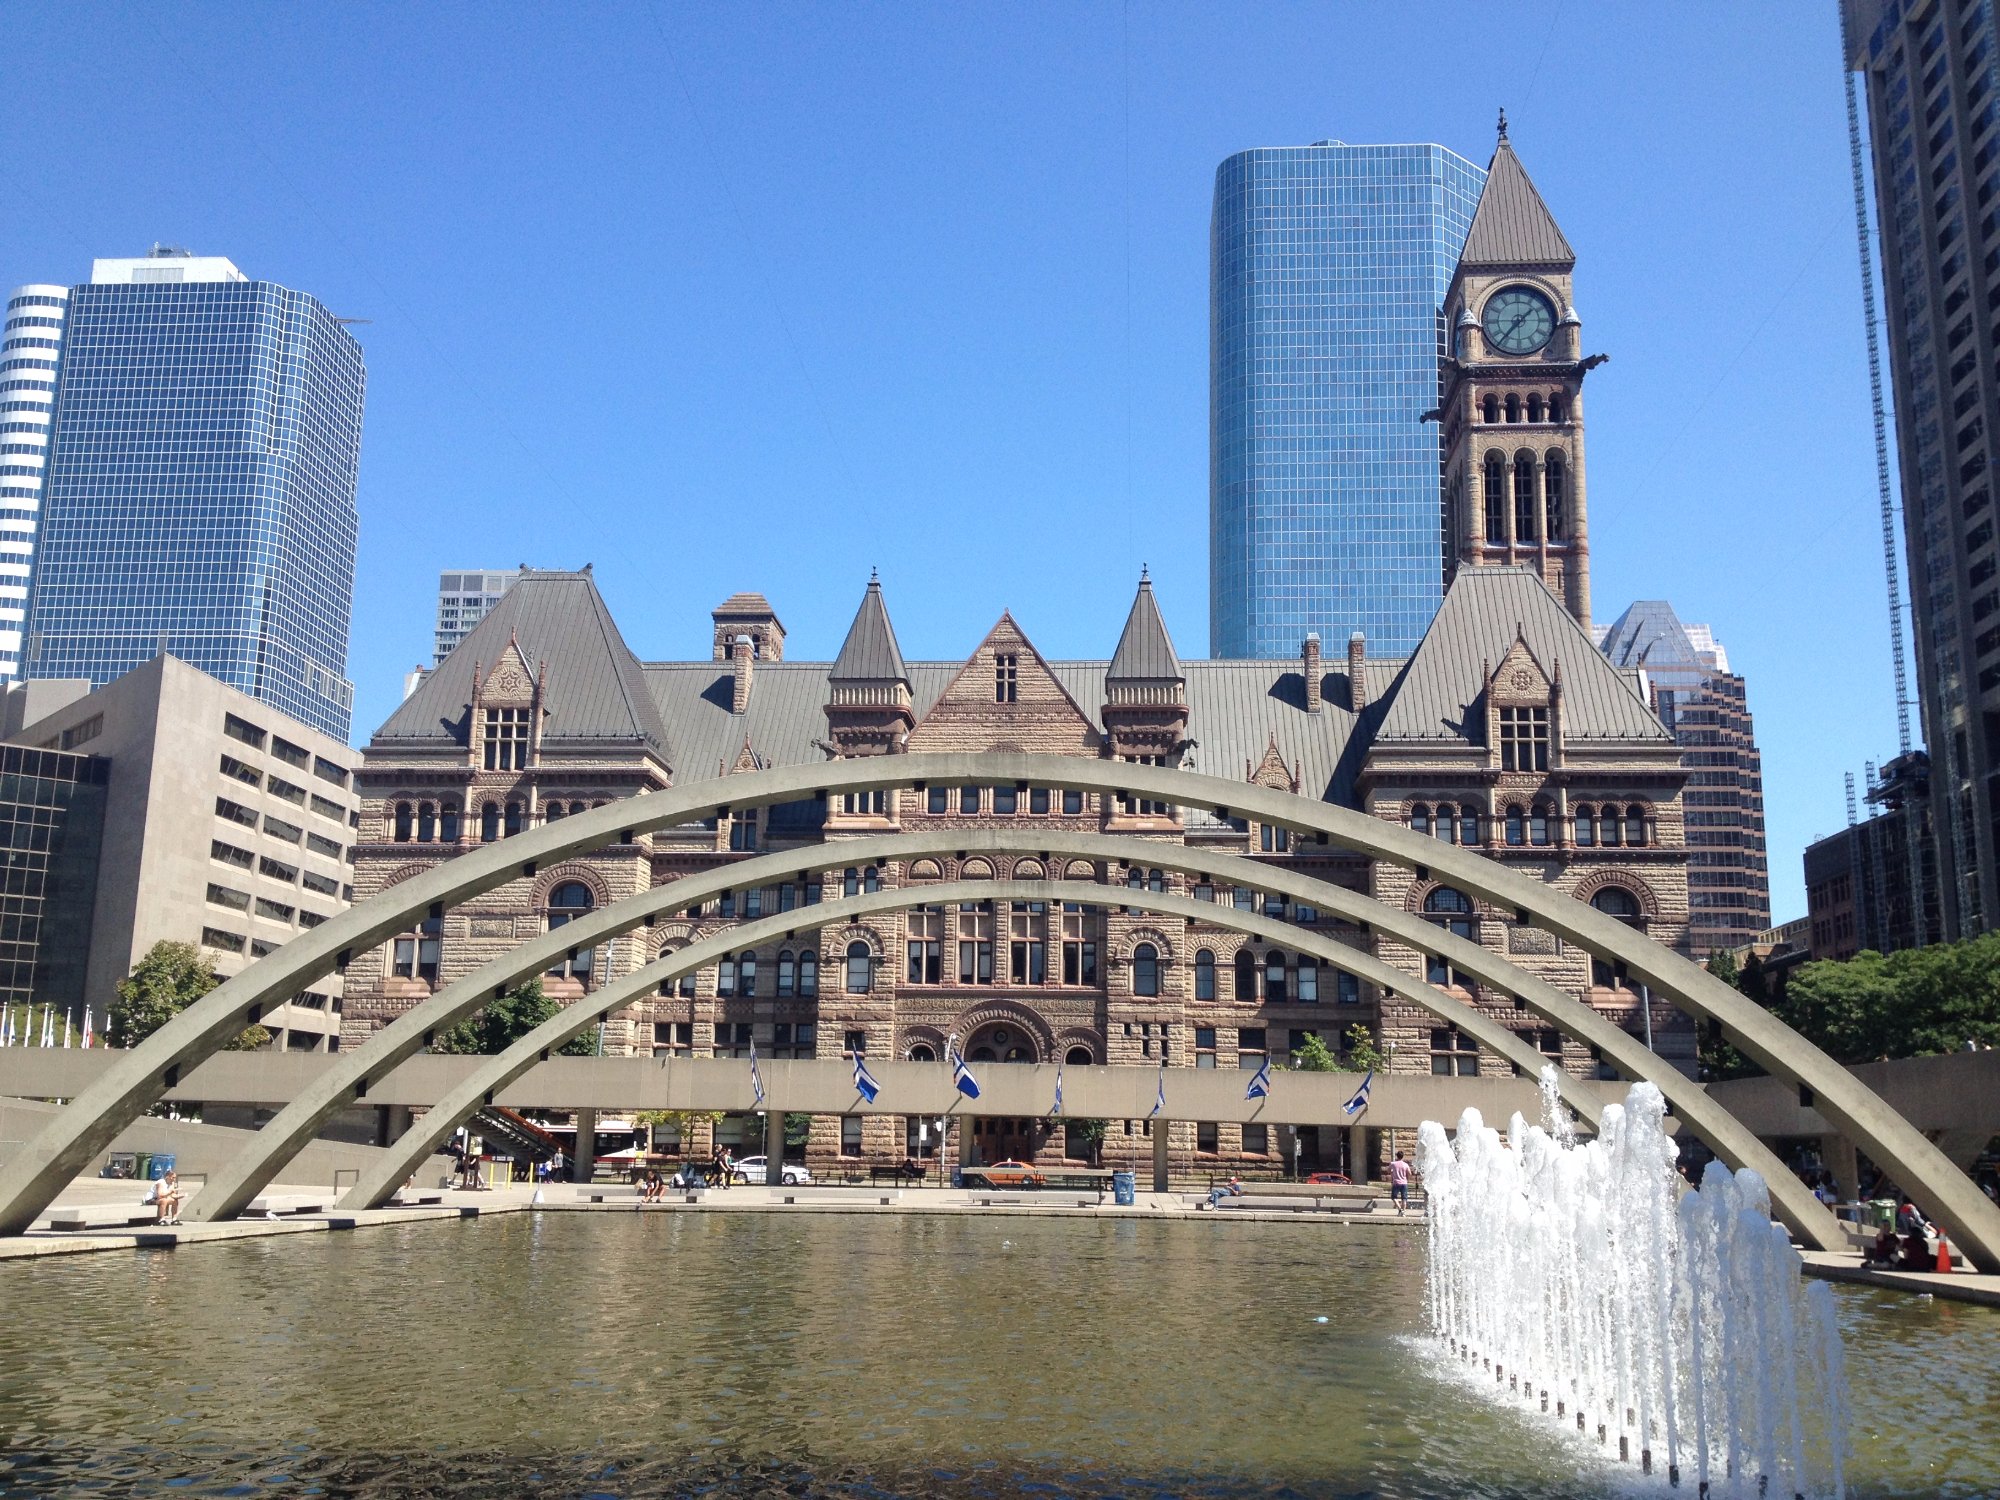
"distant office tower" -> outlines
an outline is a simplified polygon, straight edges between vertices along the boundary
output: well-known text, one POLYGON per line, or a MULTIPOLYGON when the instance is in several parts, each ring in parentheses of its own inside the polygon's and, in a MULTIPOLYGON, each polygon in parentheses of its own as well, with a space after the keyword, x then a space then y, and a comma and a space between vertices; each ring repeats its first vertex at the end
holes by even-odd
POLYGON ((1641 601, 1630 606, 1606 632, 1601 646, 1612 665, 1646 672, 1655 710, 1681 747, 1688 776, 1683 802, 1689 862, 1690 944, 1697 958, 1753 942, 1771 925, 1761 766, 1743 677, 1730 673, 1727 654, 1706 625, 1683 625, 1666 601, 1641 601))
POLYGON ((69 291, 65 286, 30 284, 18 288, 8 297, 4 327, 4 348, 0 348, 0 681, 10 681, 19 676, 28 587, 42 504, 51 410, 69 291))
POLYGON ((1865 75, 1883 295, 1887 322, 1919 697, 1929 757, 1943 937, 1969 936, 2000 924, 2000 551, 1996 548, 1992 458, 2000 427, 2000 367, 1995 313, 2000 287, 2000 44, 1991 0, 1843 0, 1849 67, 1865 75))
POLYGON ((441 665, 450 653, 493 607, 520 576, 520 569, 501 572, 443 572, 440 577, 434 665, 441 665))
POLYGON ((29 605, 25 676, 107 683, 164 651, 328 734, 346 739, 352 690, 345 676, 357 537, 356 484, 365 377, 361 348, 338 320, 309 295, 246 277, 226 259, 158 249, 146 258, 95 261, 91 283, 71 291, 57 384, 39 545, 29 605))
POLYGON ((1935 843, 1935 812, 1929 790, 1930 760, 1921 750, 1891 760, 1868 789, 1867 800, 1878 812, 1808 846, 1804 853, 1811 958, 1844 960, 1864 949, 1887 953, 1921 944, 1912 912, 1922 915, 1921 932, 1937 933, 1939 888, 1935 843), (1922 873, 1921 903, 1913 905, 1908 871, 1914 867, 1922 873))
POLYGON ((1440 312, 1485 179, 1478 166, 1437 145, 1352 146, 1329 140, 1312 146, 1253 149, 1227 158, 1217 170, 1211 227, 1211 653, 1218 657, 1291 657, 1310 631, 1337 642, 1361 630, 1370 652, 1395 657, 1414 651, 1441 599, 1440 432, 1421 418, 1439 405, 1440 312))

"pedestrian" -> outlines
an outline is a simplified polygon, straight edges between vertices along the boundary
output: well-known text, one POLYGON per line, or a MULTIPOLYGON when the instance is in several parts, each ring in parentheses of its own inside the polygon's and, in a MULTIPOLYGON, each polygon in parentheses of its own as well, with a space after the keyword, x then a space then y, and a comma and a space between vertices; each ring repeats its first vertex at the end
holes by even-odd
POLYGON ((156 1207, 156 1222, 162 1224, 172 1224, 177 1222, 182 1200, 177 1173, 169 1168, 160 1178, 154 1181, 145 1200, 156 1207))
POLYGON ((1399 1216, 1405 1212, 1408 1200, 1411 1177, 1411 1168, 1403 1153, 1399 1152, 1389 1168, 1390 1182, 1390 1195, 1399 1216))

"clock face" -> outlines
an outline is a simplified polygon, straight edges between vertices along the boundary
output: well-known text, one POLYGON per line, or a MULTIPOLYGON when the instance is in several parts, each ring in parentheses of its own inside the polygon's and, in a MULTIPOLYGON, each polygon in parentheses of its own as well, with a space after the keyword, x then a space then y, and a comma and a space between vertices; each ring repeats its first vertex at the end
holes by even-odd
POLYGON ((1526 355, 1541 349, 1552 336, 1555 321, 1553 305, 1541 293, 1526 287, 1515 286, 1505 289, 1492 296, 1485 305, 1483 324, 1486 337, 1494 348, 1505 354, 1526 355))

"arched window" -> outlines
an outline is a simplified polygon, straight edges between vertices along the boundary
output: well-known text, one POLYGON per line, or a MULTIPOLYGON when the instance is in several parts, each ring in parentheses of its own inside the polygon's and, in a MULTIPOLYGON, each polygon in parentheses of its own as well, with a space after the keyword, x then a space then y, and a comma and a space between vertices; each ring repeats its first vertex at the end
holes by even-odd
POLYGON ((936 1062, 936 1053, 930 1044, 920 1042, 910 1045, 907 1054, 907 1060, 914 1062, 936 1062))
POLYGON ((1265 998, 1267 1002, 1277 1004, 1288 1001, 1288 991, 1285 954, 1274 949, 1265 956, 1265 998))
POLYGON ((511 801, 506 804, 505 821, 505 831, 507 836, 512 837, 522 832, 524 825, 524 805, 518 801, 511 801))
POLYGON ((1147 887, 1150 892, 1157 893, 1163 893, 1165 889, 1164 873, 1159 869, 1149 869, 1147 879, 1147 887))
POLYGON ((873 865, 865 867, 863 874, 863 892, 868 893, 877 893, 880 889, 879 867, 873 865))
MULTIPOLYGON (((1440 886, 1427 893, 1424 902, 1424 911, 1427 919, 1454 935, 1469 941, 1477 941, 1472 902, 1469 898, 1454 888, 1440 886)), ((1438 985, 1470 987, 1470 979, 1452 968, 1438 955, 1428 955, 1427 960, 1427 982, 1438 985)))
POLYGON ((418 807, 416 840, 425 843, 436 842, 436 809, 433 803, 425 802, 418 807))
POLYGON ((1070 1065, 1085 1066, 1093 1065, 1095 1061, 1095 1055, 1091 1048, 1084 1046, 1071 1046, 1065 1054, 1065 1062, 1070 1065))
POLYGON ((1534 463, 1530 455, 1522 453, 1516 456, 1513 473, 1513 490, 1515 514, 1515 535, 1517 543, 1527 544, 1535 538, 1536 505, 1534 463))
POLYGON ((1550 824, 1549 809, 1547 803, 1537 802, 1530 809, 1528 834, 1530 844, 1537 846, 1547 846, 1550 842, 1550 824))
POLYGON ((1527 399, 1527 420, 1531 423, 1540 423, 1543 419, 1544 410, 1542 397, 1538 394, 1531 394, 1527 399))
POLYGON ((718 996, 733 996, 736 991, 736 961, 734 956, 726 956, 718 962, 717 971, 718 975, 716 992, 718 996))
POLYGON ((817 953, 812 950, 802 950, 799 955, 799 969, 798 992, 802 998, 812 998, 817 996, 817 953))
POLYGON ((1566 540, 1565 513, 1565 464, 1561 453, 1550 453, 1546 459, 1544 483, 1545 495, 1546 538, 1552 543, 1566 540))
POLYGON ((559 801, 553 801, 546 804, 545 817, 545 822, 550 822, 558 820, 564 815, 564 805, 559 801))
POLYGON ((1518 423, 1520 419, 1520 405, 1518 396, 1510 392, 1504 399, 1505 417, 1506 422, 1510 424, 1518 423))
POLYGON ((1473 804, 1468 803, 1461 805, 1459 815, 1459 842, 1468 846, 1475 846, 1480 842, 1479 819, 1478 811, 1473 804))
POLYGON ((757 960, 754 952, 744 952, 738 958, 739 984, 739 994, 748 997, 754 997, 757 992, 757 960))
MULTIPOLYGON (((1589 905, 1606 915, 1635 926, 1639 924, 1642 914, 1639 901, 1631 891, 1618 886, 1606 886, 1593 893, 1589 905)), ((1609 961, 1594 957, 1592 961, 1592 984, 1599 988, 1610 989, 1629 988, 1629 982, 1620 967, 1609 961)), ((1615 821, 1616 809, 1606 807, 1606 819, 1615 821)))
POLYGON ((1505 512, 1504 507, 1505 467, 1503 457, 1497 452, 1488 452, 1484 464, 1484 504, 1485 538, 1488 544, 1499 545, 1505 542, 1505 512))
POLYGON ((1159 952, 1151 943, 1141 943, 1134 949, 1133 966, 1133 984, 1135 996, 1156 996, 1160 993, 1159 952))
POLYGON ((851 994, 869 993, 872 985, 872 957, 866 941, 856 940, 847 945, 845 985, 846 991, 851 994))
POLYGON ((1489 424, 1498 423, 1500 414, 1499 401, 1495 394, 1489 393, 1483 399, 1481 410, 1483 421, 1489 424))
POLYGON ((1457 834, 1456 805, 1451 803, 1441 803, 1437 805, 1435 816, 1435 832, 1437 837, 1448 842, 1456 842, 1457 834))
POLYGON ((1505 842, 1511 846, 1522 846, 1525 841, 1525 830, 1523 810, 1518 804, 1508 805, 1505 811, 1505 842))
POLYGON ((1256 999, 1255 986, 1256 965, 1252 954, 1247 948, 1237 951, 1234 962, 1234 999, 1240 1002, 1253 1003, 1256 999))
POLYGON ((1552 394, 1549 399, 1548 408, 1548 422, 1553 423, 1560 423, 1566 420, 1566 404, 1562 395, 1558 394, 1552 394))
POLYGON ((795 992, 796 966, 793 950, 783 949, 777 954, 777 988, 776 992, 779 997, 791 997, 795 992))
POLYGON ((1620 810, 1616 804, 1604 804, 1600 810, 1598 832, 1600 844, 1607 847, 1615 847, 1621 844, 1621 825, 1620 810))
POLYGON ((1643 808, 1635 804, 1626 808, 1625 823, 1625 841, 1628 846, 1637 847, 1644 846, 1648 841, 1643 808))
POLYGON ((1214 952, 1205 948, 1197 951, 1194 962, 1195 999, 1211 1001, 1216 1000, 1216 969, 1214 952))
POLYGON ((1126 884, 1129 889, 1140 890, 1144 889, 1145 879, 1143 868, 1135 866, 1128 868, 1126 884))
POLYGON ((408 802, 396 804, 394 812, 394 842, 410 842, 413 836, 413 808, 408 802))
POLYGON ((1297 968, 1296 997, 1300 1003, 1317 1003, 1319 999, 1318 990, 1317 960, 1307 955, 1300 955, 1297 968))
POLYGON ((1428 803, 1416 803, 1411 806, 1409 825, 1412 831, 1421 835, 1428 835, 1431 830, 1431 810, 1428 803))
POLYGON ((1578 804, 1576 811, 1576 848, 1587 849, 1594 847, 1597 842, 1597 810, 1587 802, 1578 804))
POLYGON ((843 895, 847 897, 854 897, 860 893, 860 875, 857 867, 847 867, 843 873, 843 895))
POLYGON ((454 801, 446 801, 440 807, 440 837, 443 842, 456 843, 461 839, 461 819, 459 805, 454 801))
POLYGON ((481 813, 480 832, 481 840, 488 843, 497 841, 500 836, 500 815, 498 805, 492 802, 487 802, 482 805, 481 813))
MULTIPOLYGON (((546 914, 547 930, 552 932, 589 913, 594 905, 593 894, 588 886, 578 881, 566 881, 557 885, 549 894, 546 914)), ((573 958, 559 958, 548 972, 551 977, 580 979, 587 982, 591 974, 594 948, 587 947, 579 950, 573 958)))
POLYGON ((580 815, 587 810, 585 803, 579 800, 570 802, 567 815, 574 817, 580 815))

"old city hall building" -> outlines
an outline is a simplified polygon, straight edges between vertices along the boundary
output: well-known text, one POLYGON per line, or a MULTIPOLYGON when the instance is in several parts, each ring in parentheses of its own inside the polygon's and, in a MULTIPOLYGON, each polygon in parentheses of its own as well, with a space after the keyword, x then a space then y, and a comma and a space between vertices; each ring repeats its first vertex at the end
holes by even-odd
MULTIPOLYGON (((628 648, 589 572, 528 572, 375 733, 365 753, 355 891, 363 899, 456 853, 608 800, 766 767, 929 751, 1009 751, 1142 761, 1243 780, 1350 807, 1513 864, 1674 946, 1685 947, 1688 911, 1681 752, 1648 706, 1639 675, 1609 665, 1590 638, 1580 357, 1568 244, 1503 138, 1444 311, 1455 338, 1440 384, 1448 590, 1429 631, 1407 659, 1372 658, 1359 635, 1328 660, 1310 635, 1294 661, 1181 660, 1145 578, 1108 660, 1050 661, 1008 613, 961 659, 906 660, 880 583, 872 581, 833 661, 791 661, 779 615, 760 594, 737 594, 715 609, 709 660, 645 663, 628 648)), ((1314 1034, 1338 1052, 1362 1026, 1398 1073, 1508 1069, 1430 1015, 1278 943, 1119 907, 1128 883, 1259 911, 1361 947, 1484 1008, 1578 1073, 1597 1065, 1523 1010, 1439 963, 1276 895, 1155 868, 1144 851, 1161 840, 1286 867, 1368 893, 1504 953, 1639 1034, 1641 998, 1615 971, 1447 885, 1270 827, 1147 802, 1011 786, 931 786, 783 805, 656 832, 539 870, 352 959, 343 1024, 352 1041, 524 939, 641 890, 777 849, 825 845, 824 866, 792 883, 713 901, 574 957, 543 980, 560 1003, 739 921, 871 888, 956 880, 1064 878, 1079 885, 1074 901, 919 905, 745 951, 618 1011, 603 1028, 606 1052, 730 1056, 939 1058, 955 1033, 970 1060, 1240 1069, 1283 1063, 1314 1034), (840 850, 854 835, 1003 825, 1131 835, 1127 860, 1089 863, 975 855, 867 865, 840 850)), ((1173 1124, 1178 1161, 1289 1159, 1294 1142, 1263 1126, 1173 1124)), ((877 1116, 814 1121, 810 1158, 903 1156, 917 1122, 877 1116)), ((970 1158, 1074 1156, 1063 1120, 976 1120, 970 1158)), ((1655 1048, 1691 1069, 1695 1034, 1676 1011, 1653 1007, 1655 1048)), ((1109 1122, 1107 1162, 1150 1153, 1145 1121, 1109 1122)), ((1298 1132, 1303 1163, 1333 1163, 1336 1132, 1298 1132)))

